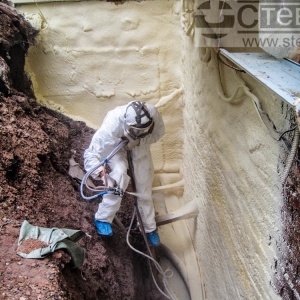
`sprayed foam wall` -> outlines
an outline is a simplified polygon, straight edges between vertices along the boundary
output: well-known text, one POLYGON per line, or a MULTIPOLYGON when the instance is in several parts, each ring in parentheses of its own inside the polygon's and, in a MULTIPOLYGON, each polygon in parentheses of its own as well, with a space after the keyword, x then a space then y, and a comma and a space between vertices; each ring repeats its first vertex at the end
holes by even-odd
MULTIPOLYGON (((282 151, 281 144, 272 138, 274 134, 271 123, 266 122, 269 129, 262 123, 254 102, 259 101, 278 129, 287 129, 289 125, 285 118, 289 113, 289 107, 283 104, 281 99, 245 74, 231 69, 220 62, 214 49, 196 48, 195 40, 198 46, 201 37, 191 34, 184 40, 184 101, 185 105, 184 112, 185 135, 184 148, 185 200, 196 199, 199 206, 198 222, 190 222, 191 231, 199 257, 201 271, 203 275, 203 289, 207 299, 279 299, 273 285, 277 256, 279 236, 282 232, 281 215, 282 198, 278 172, 282 151)), ((196 8, 191 1, 186 1, 186 6, 190 5, 190 13, 196 8)), ((205 46, 204 38, 201 46, 205 46)), ((185 18, 188 22, 188 13, 185 18)))
POLYGON ((161 143, 154 146, 154 157, 156 171, 169 174, 168 179, 162 174, 160 181, 177 180, 180 172, 178 161, 181 155, 182 101, 181 72, 181 44, 179 29, 180 6, 178 2, 166 1, 157 2, 127 2, 122 5, 103 2, 57 3, 22 6, 18 8, 31 14, 30 18, 35 20, 38 15, 43 21, 42 29, 36 46, 31 48, 27 62, 27 68, 33 81, 34 91, 39 102, 70 116, 77 120, 82 120, 95 129, 100 126, 107 111, 118 105, 123 105, 133 100, 148 101, 157 106, 159 110, 164 116, 167 134, 161 143), (172 149, 168 145, 178 145, 172 149))

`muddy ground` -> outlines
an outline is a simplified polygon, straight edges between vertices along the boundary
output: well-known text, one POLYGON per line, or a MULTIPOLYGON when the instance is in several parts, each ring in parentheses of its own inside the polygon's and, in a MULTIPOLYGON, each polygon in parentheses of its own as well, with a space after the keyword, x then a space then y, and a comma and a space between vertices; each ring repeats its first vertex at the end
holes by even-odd
MULTIPOLYGON (((68 175, 69 161, 72 155, 82 168, 83 162, 83 152, 90 142, 93 131, 82 122, 76 122, 64 116, 40 106, 36 102, 31 87, 31 83, 24 71, 25 56, 37 33, 16 11, 5 2, 0 2, 0 135, 1 139, 0 154, 0 299, 157 299, 161 298, 149 277, 149 271, 145 260, 130 250, 126 243, 126 232, 117 225, 113 224, 114 236, 104 241, 97 233, 93 223, 94 216, 99 200, 86 201, 81 198, 79 191, 80 182, 68 175), (84 264, 78 268, 73 268, 71 257, 63 250, 56 251, 44 259, 25 259, 17 255, 18 239, 21 226, 25 219, 35 227, 81 229, 86 235, 76 243, 87 251, 84 264)), ((120 211, 117 215, 124 226, 128 228, 133 210, 134 199, 124 197, 120 211)), ((131 241, 139 250, 144 250, 143 240, 134 222, 131 241)))

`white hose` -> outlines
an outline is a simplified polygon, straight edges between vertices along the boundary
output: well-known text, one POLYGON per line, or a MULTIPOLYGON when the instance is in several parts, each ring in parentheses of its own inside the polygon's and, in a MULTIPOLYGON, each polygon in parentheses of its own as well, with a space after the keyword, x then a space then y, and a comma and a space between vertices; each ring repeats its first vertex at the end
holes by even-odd
POLYGON ((182 278, 188 292, 189 294, 189 283, 188 276, 186 272, 185 267, 177 256, 165 245, 161 243, 160 248, 160 249, 165 257, 172 263, 182 278))
POLYGON ((163 270, 157 261, 152 257, 138 250, 131 245, 129 240, 129 236, 132 226, 135 215, 137 210, 137 206, 134 206, 134 210, 132 216, 132 217, 129 228, 128 229, 126 237, 126 241, 128 245, 132 250, 141 255, 145 257, 150 261, 152 261, 154 265, 160 274, 162 275, 163 279, 164 286, 168 294, 164 293, 160 288, 157 283, 154 277, 151 264, 150 265, 151 274, 153 279, 154 283, 161 294, 165 296, 167 299, 176 300, 177 300, 176 296, 174 294, 168 286, 167 277, 166 273, 167 275, 168 270, 164 271, 163 270))

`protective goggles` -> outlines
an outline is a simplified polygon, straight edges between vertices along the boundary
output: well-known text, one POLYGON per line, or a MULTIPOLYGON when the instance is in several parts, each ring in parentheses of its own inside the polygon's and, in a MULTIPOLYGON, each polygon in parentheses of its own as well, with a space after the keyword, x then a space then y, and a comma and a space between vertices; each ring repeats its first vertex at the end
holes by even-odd
POLYGON ((146 136, 152 132, 154 125, 153 119, 148 126, 143 128, 139 128, 132 125, 127 125, 125 129, 134 139, 138 138, 142 138, 146 136))

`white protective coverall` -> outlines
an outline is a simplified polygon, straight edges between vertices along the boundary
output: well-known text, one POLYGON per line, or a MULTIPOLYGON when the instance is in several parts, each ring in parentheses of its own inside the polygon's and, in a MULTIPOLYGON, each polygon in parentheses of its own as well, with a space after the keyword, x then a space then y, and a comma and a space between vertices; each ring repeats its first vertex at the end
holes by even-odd
MULTIPOLYGON (((156 229, 155 212, 152 197, 152 187, 154 171, 152 159, 150 151, 150 144, 157 142, 165 134, 165 128, 163 120, 157 110, 153 105, 146 103, 146 106, 154 122, 154 127, 152 132, 145 137, 140 139, 140 144, 131 150, 135 177, 136 191, 138 194, 143 195, 142 198, 137 197, 138 206, 146 233, 152 232, 156 229)), ((120 142, 124 136, 125 115, 127 104, 116 108, 108 112, 101 126, 94 135, 88 149, 84 151, 84 167, 87 172, 92 169, 107 157, 111 152, 120 142)), ((128 165, 127 156, 127 151, 123 148, 119 151, 109 160, 108 164, 111 170, 109 176, 116 181, 117 185, 125 191, 129 185, 130 178, 127 174, 128 165)), ((113 194, 105 194, 94 217, 98 220, 104 222, 112 223, 116 213, 120 209, 121 197, 113 194)), ((96 170, 93 174, 94 178, 99 174, 100 170, 96 170)))

